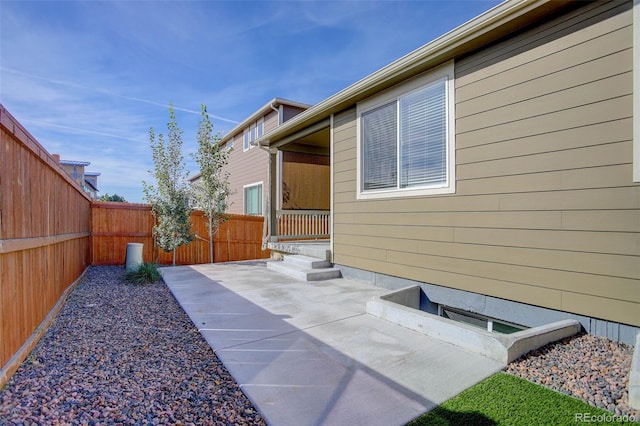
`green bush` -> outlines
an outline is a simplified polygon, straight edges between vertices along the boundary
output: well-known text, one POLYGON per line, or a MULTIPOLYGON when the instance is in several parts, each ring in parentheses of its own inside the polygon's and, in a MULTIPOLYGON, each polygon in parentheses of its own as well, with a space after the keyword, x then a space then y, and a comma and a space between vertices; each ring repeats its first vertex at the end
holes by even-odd
POLYGON ((162 277, 156 263, 148 262, 144 262, 135 270, 127 272, 126 276, 126 280, 134 284, 143 284, 154 283, 160 280, 162 277))

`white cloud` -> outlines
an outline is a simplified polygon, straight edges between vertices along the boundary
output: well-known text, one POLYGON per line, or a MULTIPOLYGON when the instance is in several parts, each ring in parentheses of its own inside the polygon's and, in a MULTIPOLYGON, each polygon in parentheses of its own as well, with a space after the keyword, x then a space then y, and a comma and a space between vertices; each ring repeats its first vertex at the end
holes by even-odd
POLYGON ((278 2, 192 1, 116 1, 100 2, 82 1, 12 2, 0 0, 0 102, 51 152, 57 152, 67 159, 91 161, 90 170, 100 172, 99 185, 102 192, 126 192, 130 198, 141 200, 141 179, 150 179, 146 171, 152 168, 148 131, 152 125, 157 133, 166 132, 167 104, 173 102, 179 125, 184 131, 184 156, 190 170, 196 169, 187 153, 196 149, 195 136, 199 120, 200 104, 206 104, 216 130, 227 131, 274 97, 284 97, 308 103, 318 102, 448 30, 473 9, 487 9, 496 2, 383 2, 358 1, 322 2, 282 1, 278 2))

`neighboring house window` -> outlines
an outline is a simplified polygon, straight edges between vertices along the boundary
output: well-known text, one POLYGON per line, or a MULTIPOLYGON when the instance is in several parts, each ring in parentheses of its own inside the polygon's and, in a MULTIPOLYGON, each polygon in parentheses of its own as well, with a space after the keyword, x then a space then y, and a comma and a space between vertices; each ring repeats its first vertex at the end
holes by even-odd
POLYGON ((251 127, 244 129, 243 140, 243 146, 244 152, 255 147, 251 143, 259 138, 263 135, 264 131, 264 119, 262 118, 254 123, 249 126, 251 127))
POLYGON ((245 151, 249 150, 250 146, 250 129, 245 129, 243 136, 243 150, 245 151))
POLYGON ((374 198, 455 193, 455 164, 453 80, 453 63, 451 62, 429 73, 409 81, 358 104, 358 198, 374 198))
POLYGON ((229 149, 233 149, 234 145, 234 141, 235 137, 232 137, 227 143, 227 148, 229 149))
POLYGON ((262 182, 245 186, 244 187, 244 213, 247 215, 262 215, 262 192, 263 186, 262 182))
POLYGON ((257 122, 256 129, 256 139, 260 138, 264 133, 264 119, 262 118, 257 122))
MULTIPOLYGON (((256 138, 256 126, 254 123, 250 128, 250 142, 253 142, 256 138)), ((250 148, 253 148, 254 146, 250 144, 250 148)))

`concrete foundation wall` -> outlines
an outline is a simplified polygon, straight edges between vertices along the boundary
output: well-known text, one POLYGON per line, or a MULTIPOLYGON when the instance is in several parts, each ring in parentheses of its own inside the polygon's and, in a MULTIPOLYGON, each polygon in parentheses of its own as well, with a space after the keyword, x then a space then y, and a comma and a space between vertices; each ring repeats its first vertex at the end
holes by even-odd
POLYGON ((472 312, 528 327, 537 327, 542 325, 567 319, 577 320, 587 333, 598 336, 603 336, 612 340, 634 345, 636 341, 636 337, 640 332, 640 327, 633 326, 575 314, 535 306, 479 294, 372 272, 337 264, 336 268, 340 269, 343 277, 366 282, 391 290, 395 290, 416 285, 420 287, 428 300, 421 302, 421 309, 431 311, 422 307, 440 304, 472 312))

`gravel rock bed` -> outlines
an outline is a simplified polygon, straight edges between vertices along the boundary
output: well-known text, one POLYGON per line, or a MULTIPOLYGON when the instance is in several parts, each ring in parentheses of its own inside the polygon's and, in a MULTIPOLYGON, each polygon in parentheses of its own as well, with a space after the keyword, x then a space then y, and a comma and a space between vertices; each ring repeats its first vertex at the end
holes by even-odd
POLYGON ((622 416, 627 415, 640 419, 640 410, 634 410, 628 406, 628 380, 634 347, 605 338, 584 334, 580 334, 545 346, 524 356, 507 366, 507 372, 552 389, 583 400, 589 404, 622 416))
MULTIPOLYGON (((90 267, 82 283, 71 294, 55 320, 27 359, 0 392, 0 425, 78 424, 82 425, 103 424, 143 425, 164 424, 228 425, 232 424, 265 425, 264 421, 188 318, 164 283, 133 285, 125 281, 123 267, 90 267)), ((522 357, 505 368, 507 372, 577 398, 616 414, 640 417, 640 411, 628 407, 627 384, 634 347, 603 338, 583 334, 555 342, 522 357)))
POLYGON ((44 424, 195 424, 200 425, 265 424, 263 419, 198 332, 164 283, 133 285, 125 281, 123 267, 91 267, 82 282, 72 293, 51 326, 24 363, 0 392, 0 424, 44 424))

